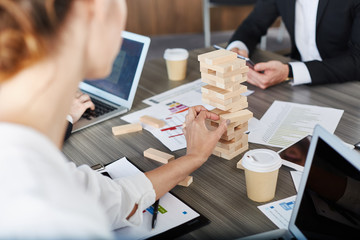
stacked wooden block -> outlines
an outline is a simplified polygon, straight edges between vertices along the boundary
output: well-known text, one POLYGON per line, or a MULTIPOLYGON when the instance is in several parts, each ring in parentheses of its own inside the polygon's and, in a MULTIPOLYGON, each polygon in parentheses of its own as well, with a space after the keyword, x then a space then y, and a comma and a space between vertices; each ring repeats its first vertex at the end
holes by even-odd
POLYGON ((248 121, 254 115, 250 111, 246 109, 248 106, 247 97, 240 95, 247 91, 247 87, 241 84, 247 80, 247 76, 248 68, 245 61, 238 58, 236 53, 221 49, 197 56, 200 63, 200 69, 202 81, 208 84, 202 87, 202 98, 203 102, 216 107, 212 112, 220 115, 220 120, 216 121, 207 120, 207 128, 212 129, 218 127, 220 122, 226 120, 230 121, 227 131, 223 134, 214 151, 213 154, 228 160, 233 158, 248 149, 248 135, 244 133, 248 128, 248 121))

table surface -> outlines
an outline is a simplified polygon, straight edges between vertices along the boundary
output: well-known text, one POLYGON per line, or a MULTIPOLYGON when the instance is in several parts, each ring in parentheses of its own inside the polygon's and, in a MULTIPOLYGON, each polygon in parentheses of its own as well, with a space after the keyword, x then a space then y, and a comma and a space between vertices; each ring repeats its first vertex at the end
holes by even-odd
MULTIPOLYGON (((203 166, 191 174, 194 178, 194 182, 188 187, 177 186, 172 191, 190 205, 211 220, 210 224, 183 236, 178 239, 231 239, 278 228, 256 207, 263 204, 254 202, 247 198, 245 185, 244 172, 235 166, 242 156, 242 154, 231 160, 226 160, 212 155, 203 166)), ((350 82, 349 83, 318 86, 291 86, 287 83, 283 83, 265 90, 246 84, 248 88, 255 91, 248 99, 249 105, 248 109, 254 113, 254 117, 260 119, 275 100, 329 107, 345 110, 335 134, 346 142, 353 144, 360 141, 360 113, 359 109, 360 99, 360 82, 350 82)), ((84 164, 93 165, 97 163, 106 164, 125 156, 145 171, 153 169, 161 165, 156 162, 143 157, 143 151, 151 147, 170 153, 168 149, 150 133, 146 130, 114 137, 111 128, 125 123, 119 116, 75 133, 67 141, 64 145, 63 151, 67 157, 78 165, 84 164)), ((199 65, 197 55, 213 49, 199 49, 190 52, 186 79, 181 81, 168 81, 165 62, 161 59, 146 61, 131 112, 147 107, 142 100, 165 91, 200 78, 199 65)), ((283 166, 279 172, 276 194, 273 202, 296 194, 288 168, 283 166)), ((276 59, 286 63, 289 59, 273 53, 258 50, 252 57, 254 62, 276 59)), ((186 150, 182 149, 172 153, 177 158, 184 155, 186 150)), ((261 145, 249 143, 249 149, 268 148, 261 145)))

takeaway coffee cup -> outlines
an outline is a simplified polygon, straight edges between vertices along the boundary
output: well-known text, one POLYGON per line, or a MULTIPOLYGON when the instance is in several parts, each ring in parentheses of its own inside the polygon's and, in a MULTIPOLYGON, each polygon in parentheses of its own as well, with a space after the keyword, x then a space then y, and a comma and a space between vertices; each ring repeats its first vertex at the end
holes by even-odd
POLYGON ((258 149, 254 150, 251 150, 245 153, 242 159, 242 165, 245 171, 246 186, 248 198, 254 201, 259 202, 264 202, 269 201, 273 199, 275 195, 277 181, 279 168, 281 167, 282 161, 279 155, 275 152, 271 150, 265 149, 258 149))
POLYGON ((174 80, 176 81, 185 79, 186 75, 187 65, 187 61, 189 54, 187 50, 182 48, 175 48, 171 49, 166 49, 164 53, 164 58, 166 62, 168 77, 170 80, 174 80))

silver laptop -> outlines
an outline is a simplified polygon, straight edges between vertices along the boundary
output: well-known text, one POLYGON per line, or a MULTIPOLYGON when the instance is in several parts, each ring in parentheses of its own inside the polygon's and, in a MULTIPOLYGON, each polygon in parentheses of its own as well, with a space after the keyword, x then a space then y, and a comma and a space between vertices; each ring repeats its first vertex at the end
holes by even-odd
POLYGON ((259 239, 357 239, 360 235, 360 154, 344 145, 342 141, 319 126, 315 127, 307 157, 297 197, 289 224, 288 229, 279 229, 250 236, 240 239, 246 239, 250 240, 259 239))
POLYGON ((87 110, 82 117, 73 127, 73 132, 95 124, 124 113, 130 110, 133 102, 143 68, 150 43, 150 38, 145 36, 123 31, 122 33, 123 41, 121 49, 114 62, 111 74, 106 79, 92 80, 85 80, 79 84, 79 88, 90 96, 96 107, 94 111, 87 110))

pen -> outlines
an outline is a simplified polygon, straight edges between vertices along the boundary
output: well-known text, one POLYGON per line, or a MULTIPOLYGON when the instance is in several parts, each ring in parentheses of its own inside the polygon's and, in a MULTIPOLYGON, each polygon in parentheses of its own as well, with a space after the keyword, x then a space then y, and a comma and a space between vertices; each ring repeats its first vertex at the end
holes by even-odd
MULTIPOLYGON (((237 57, 244 60, 248 63, 251 68, 253 68, 255 64, 252 62, 252 60, 246 57, 242 56, 238 54, 237 53, 237 57)), ((226 49, 217 45, 213 45, 214 48, 217 49, 226 49)))
POLYGON ((157 217, 159 202, 159 198, 158 201, 157 199, 153 205, 153 210, 152 225, 152 229, 154 229, 157 221, 157 217))

